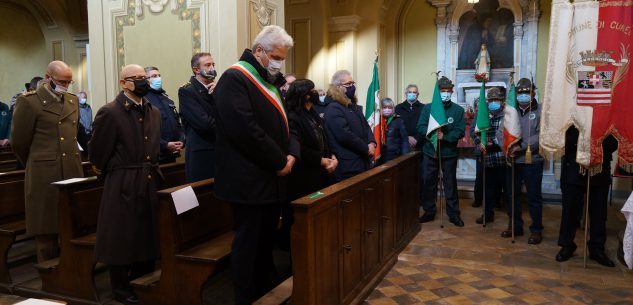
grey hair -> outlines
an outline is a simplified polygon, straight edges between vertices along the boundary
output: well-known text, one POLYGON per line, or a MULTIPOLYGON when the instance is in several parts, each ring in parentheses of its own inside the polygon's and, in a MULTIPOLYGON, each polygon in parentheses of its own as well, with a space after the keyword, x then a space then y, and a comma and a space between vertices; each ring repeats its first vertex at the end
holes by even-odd
POLYGON ((145 73, 149 73, 149 72, 154 70, 159 71, 160 71, 157 67, 153 66, 149 66, 144 68, 145 73))
POLYGON ((405 88, 405 92, 409 90, 411 88, 415 88, 418 92, 419 94, 419 89, 417 85, 415 84, 410 84, 405 88))
POLYGON ((343 77, 349 75, 351 75, 351 72, 347 70, 339 70, 334 73, 331 79, 331 85, 338 86, 342 85, 343 83, 343 77))
POLYGON ((381 100, 381 106, 389 106, 387 105, 395 106, 395 105, 394 101, 390 98, 385 98, 381 100))
POLYGON ((257 36, 254 41, 252 47, 253 52, 260 45, 265 52, 273 51, 271 50, 275 47, 284 47, 289 48, 293 47, 294 43, 293 39, 282 27, 275 25, 270 25, 263 28, 257 36))

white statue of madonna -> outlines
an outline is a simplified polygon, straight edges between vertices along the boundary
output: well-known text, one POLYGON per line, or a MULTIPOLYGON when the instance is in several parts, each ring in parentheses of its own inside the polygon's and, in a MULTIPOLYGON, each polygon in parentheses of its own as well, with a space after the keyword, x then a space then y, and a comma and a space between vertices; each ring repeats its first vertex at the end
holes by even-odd
POLYGON ((483 75, 487 76, 484 78, 489 79, 490 75, 490 56, 488 51, 487 50, 486 44, 482 44, 479 52, 475 61, 476 75, 483 75))

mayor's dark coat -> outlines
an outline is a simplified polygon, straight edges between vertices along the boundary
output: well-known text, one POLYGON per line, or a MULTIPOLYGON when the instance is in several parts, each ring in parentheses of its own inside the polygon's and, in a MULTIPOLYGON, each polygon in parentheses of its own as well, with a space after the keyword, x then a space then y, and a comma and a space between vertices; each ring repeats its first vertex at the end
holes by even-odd
POLYGON ((159 163, 168 163, 175 162, 179 154, 170 153, 166 146, 169 142, 184 141, 184 133, 180 121, 178 112, 174 103, 165 92, 162 88, 159 90, 151 89, 145 97, 161 114, 161 135, 160 146, 159 163))
POLYGON ((114 101, 100 108, 93 123, 93 134, 90 144, 90 160, 105 179, 99 214, 95 255, 97 261, 114 265, 122 265, 158 258, 158 242, 156 229, 158 206, 158 198, 156 193, 159 181, 158 163, 161 119, 159 111, 143 99, 143 107, 139 107, 121 92, 114 101))
POLYGON ((336 171, 334 173, 334 180, 339 181, 353 176, 369 169, 371 160, 368 154, 368 143, 375 143, 373 134, 359 106, 350 102, 346 104, 345 101, 334 100, 329 94, 325 100, 330 100, 325 111, 325 118, 327 135, 330 148, 339 161, 336 171))
POLYGON ((13 116, 12 147, 19 161, 26 166, 24 191, 25 195, 26 229, 29 235, 48 234, 58 233, 58 188, 51 185, 52 182, 84 176, 81 164, 81 159, 77 143, 78 105, 78 98, 74 95, 67 93, 59 95, 51 90, 47 83, 33 91, 17 97, 15 110, 13 116))
MULTIPOLYGON (((287 198, 287 177, 276 176, 276 171, 283 169, 287 161, 287 155, 299 156, 299 146, 297 140, 290 137, 290 133, 283 115, 241 71, 232 68, 225 71, 219 80, 214 92, 213 114, 216 119, 216 164, 215 193, 218 198, 231 202, 245 204, 268 204, 284 202, 287 198)), ((267 72, 257 61, 250 50, 245 50, 239 61, 247 61, 256 69, 259 76, 265 80, 267 72)), ((274 84, 277 88, 285 82, 280 73, 274 84)))
POLYGON ((329 175, 320 162, 323 157, 331 158, 331 154, 328 143, 323 124, 315 108, 308 110, 303 107, 297 111, 292 111, 288 113, 290 127, 292 132, 298 140, 300 147, 301 160, 297 161, 293 167, 289 177, 289 200, 293 200, 301 197, 318 190, 327 186, 329 179, 329 175))
POLYGON ((185 130, 186 144, 185 148, 186 172, 187 181, 192 182, 215 177, 215 128, 216 122, 211 112, 211 104, 213 100, 213 96, 208 93, 208 89, 193 76, 192 76, 189 82, 181 87, 178 92, 180 107, 180 114, 185 130))

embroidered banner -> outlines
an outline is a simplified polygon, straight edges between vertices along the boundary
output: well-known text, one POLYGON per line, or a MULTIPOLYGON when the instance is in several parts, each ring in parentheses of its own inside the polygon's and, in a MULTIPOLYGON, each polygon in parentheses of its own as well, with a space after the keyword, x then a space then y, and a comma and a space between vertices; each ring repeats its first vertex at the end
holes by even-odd
POLYGON ((632 97, 633 78, 629 72, 629 61, 633 39, 633 1, 608 0, 598 1, 575 0, 573 4, 565 0, 554 0, 553 5, 550 32, 550 46, 544 94, 540 142, 542 154, 549 158, 559 157, 564 150, 564 133, 569 126, 574 125, 580 130, 577 154, 577 162, 594 173, 600 171, 602 159, 602 141, 611 134, 618 140, 618 157, 620 165, 628 170, 633 169, 633 107, 632 97))

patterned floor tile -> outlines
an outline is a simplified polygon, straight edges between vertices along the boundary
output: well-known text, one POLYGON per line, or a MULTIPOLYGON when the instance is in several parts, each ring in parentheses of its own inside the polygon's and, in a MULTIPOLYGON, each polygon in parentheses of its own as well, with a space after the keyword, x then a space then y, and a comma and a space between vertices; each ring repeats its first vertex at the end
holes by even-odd
MULTIPOLYGON (((602 267, 589 259, 587 269, 583 267, 582 251, 578 251, 570 261, 559 263, 553 260, 559 249, 557 245, 557 234, 560 217, 560 206, 547 206, 544 210, 544 221, 545 231, 543 243, 536 245, 528 245, 526 236, 518 237, 515 244, 498 236, 505 227, 505 223, 491 224, 485 228, 474 225, 474 219, 481 213, 480 209, 462 209, 462 217, 467 225, 463 228, 449 226, 440 229, 437 221, 422 225, 422 230, 409 246, 400 254, 398 262, 363 304, 372 305, 390 304, 461 305, 471 304, 484 305, 558 305, 567 304, 600 305, 604 304, 633 305, 633 272, 618 264, 615 268, 602 267)), ((623 226, 615 216, 609 214, 608 232, 618 232, 613 227, 623 226)), ((614 257, 616 241, 609 236, 606 246, 607 255, 614 257)), ((582 244, 583 231, 578 231, 576 243, 582 244)), ((529 219, 527 208, 523 219, 529 219)), ((614 209, 609 209, 611 214, 615 213, 614 209)))

